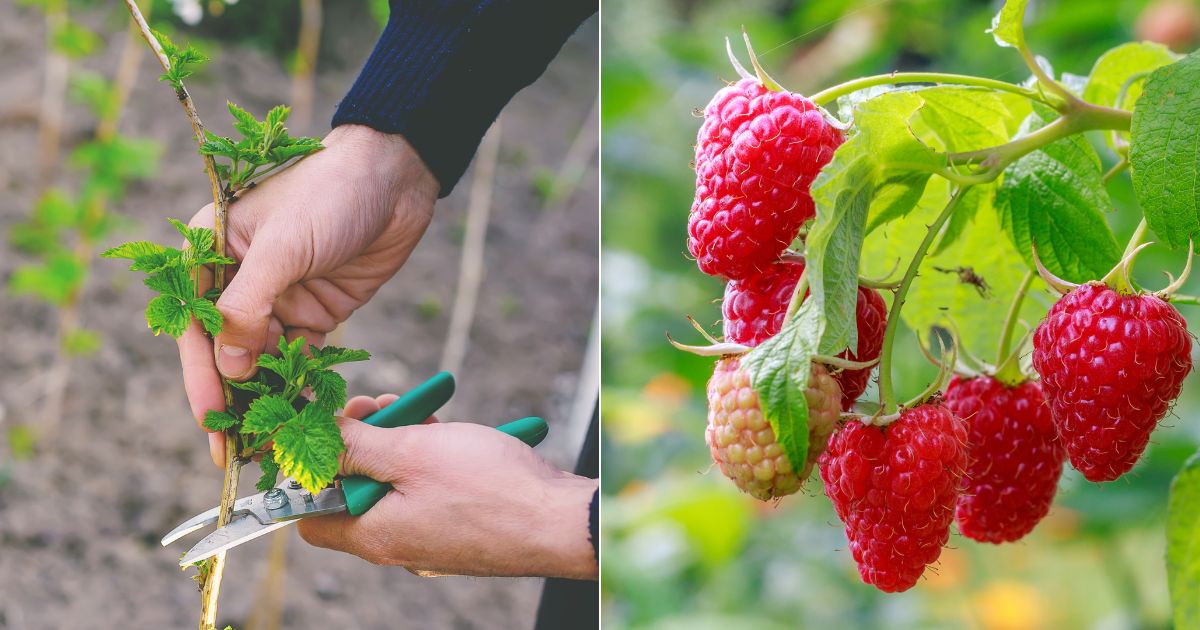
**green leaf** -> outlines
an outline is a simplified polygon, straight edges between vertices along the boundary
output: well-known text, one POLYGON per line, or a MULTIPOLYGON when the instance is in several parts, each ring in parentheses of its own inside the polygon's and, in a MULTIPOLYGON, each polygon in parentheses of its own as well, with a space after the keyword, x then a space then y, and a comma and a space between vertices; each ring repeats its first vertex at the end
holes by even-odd
MULTIPOLYGON (((923 100, 923 104, 912 121, 911 127, 918 138, 935 149, 951 152, 964 152, 996 146, 1008 142, 1010 135, 1009 129, 1019 124, 1020 120, 1010 108, 1011 101, 1004 99, 995 91, 981 88, 957 86, 937 86, 918 90, 914 92, 923 100)), ((1028 104, 1023 102, 1018 105, 1021 115, 1027 115, 1029 110, 1028 104)))
POLYGON ((211 228, 201 227, 190 227, 177 219, 171 218, 167 219, 187 241, 192 248, 198 252, 206 252, 212 250, 215 242, 214 232, 211 228))
POLYGON ((1130 161, 1134 191, 1150 228, 1172 248, 1185 246, 1200 228, 1200 53, 1192 53, 1178 62, 1156 69, 1145 81, 1142 94, 1135 106, 1132 119, 1130 161))
POLYGON ((1181 630, 1193 630, 1200 627, 1200 453, 1190 458, 1172 482, 1168 501, 1167 524, 1167 551, 1166 555, 1167 573, 1175 627, 1181 630))
POLYGON ((264 127, 271 128, 277 125, 283 125, 286 121, 290 113, 290 107, 283 105, 278 105, 271 109, 266 116, 264 127))
POLYGON ((822 336, 822 313, 813 300, 806 300, 778 334, 764 342, 742 357, 742 366, 749 374, 752 387, 758 394, 762 409, 794 470, 801 471, 807 458, 809 445, 808 408, 805 394, 811 374, 813 355, 817 353, 817 346, 822 336))
POLYGON ((203 298, 194 298, 187 303, 192 316, 199 320, 208 334, 215 336, 220 332, 223 324, 223 317, 213 302, 203 298))
POLYGON ((288 422, 274 434, 275 459, 284 474, 296 480, 309 492, 316 494, 333 480, 338 470, 338 456, 346 449, 332 412, 320 406, 310 404, 297 416, 288 422))
POLYGON ((93 32, 77 22, 67 21, 54 30, 51 36, 51 46, 57 51, 68 57, 78 58, 90 55, 97 49, 101 42, 100 38, 93 32))
POLYGON ((195 283, 189 271, 179 266, 167 266, 160 271, 149 276, 144 280, 144 284, 153 291, 174 297, 185 307, 195 294, 195 283))
POLYGON ((239 423, 238 419, 227 412, 214 410, 207 410, 204 421, 203 426, 211 431, 218 432, 225 431, 234 427, 239 423))
POLYGON ((104 258, 126 259, 135 260, 141 257, 163 253, 166 250, 164 246, 148 241, 131 241, 109 249, 99 255, 104 258))
POLYGON ((152 33, 155 38, 166 55, 170 58, 179 55, 179 49, 171 39, 164 33, 160 31, 152 29, 152 33))
POLYGON ((270 386, 263 382, 256 380, 252 381, 242 382, 236 382, 230 381, 229 385, 237 389, 253 392, 261 396, 269 395, 273 392, 270 386))
POLYGON ((100 74, 82 69, 72 68, 70 79, 71 96, 75 100, 89 106, 97 119, 106 119, 115 115, 120 105, 114 85, 100 74))
POLYGON ((346 405, 347 382, 341 375, 334 371, 326 369, 312 371, 308 376, 308 379, 317 403, 334 413, 346 405))
POLYGON ((1027 0, 1006 0, 1000 11, 993 19, 991 28, 987 31, 992 34, 997 44, 1003 47, 1010 47, 1023 48, 1025 45, 1023 29, 1023 24, 1026 8, 1027 0))
POLYGON ((86 267, 82 264, 69 252, 57 252, 43 263, 19 266, 9 278, 9 288, 14 294, 36 296, 56 306, 63 306, 71 301, 86 277, 86 267))
POLYGON ((114 202, 124 194, 126 184, 131 181, 151 178, 156 174, 162 151, 161 145, 156 141, 115 136, 106 140, 95 140, 82 144, 71 153, 70 162, 75 167, 84 169, 89 173, 84 185, 84 198, 101 195, 114 202))
POLYGON ((313 144, 305 143, 276 147, 271 150, 268 156, 271 161, 275 163, 282 163, 297 157, 304 156, 316 152, 324 147, 319 143, 313 144))
POLYGON ((100 347, 102 342, 101 336, 97 331, 85 329, 73 329, 63 338, 62 347, 66 353, 73 356, 86 356, 94 354, 100 347))
POLYGON ((130 268, 131 271, 141 271, 150 274, 157 273, 171 266, 177 266, 182 264, 183 252, 174 248, 166 248, 161 253, 152 253, 135 258, 130 268))
POLYGON ((103 251, 100 255, 102 258, 127 259, 134 261, 130 269, 140 271, 152 271, 162 267, 168 262, 167 247, 148 241, 131 241, 103 251))
POLYGON ((1115 103, 1123 85, 1136 75, 1149 72, 1174 62, 1178 57, 1162 44, 1150 42, 1129 42, 1121 45, 1107 51, 1098 58, 1091 71, 1083 96, 1085 100, 1102 106, 1123 108, 1136 101, 1142 92, 1141 81, 1137 80, 1130 82, 1122 103, 1115 103))
MULTIPOLYGON (((981 202, 977 213, 964 227, 961 237, 938 254, 924 258, 901 314, 904 323, 925 338, 932 326, 948 326, 953 319, 965 349, 990 358, 1000 335, 1008 304, 1027 269, 1026 264, 1007 239, 997 238, 1001 230, 996 214, 986 200, 981 202), (953 270, 967 266, 986 281, 989 290, 983 295, 975 286, 962 283, 953 270)), ((944 208, 950 197, 950 186, 945 180, 938 178, 930 183, 916 210, 905 221, 892 223, 869 236, 864 245, 862 263, 864 275, 879 277, 894 270, 895 266, 911 259, 928 226, 944 208)), ((1021 319, 1031 322, 1039 321, 1048 308, 1044 282, 1035 277, 1032 289, 1022 306, 1021 319)), ((961 201, 955 215, 962 211, 970 198, 969 193, 961 201)))
POLYGON ((257 120, 253 115, 231 102, 227 102, 227 107, 234 120, 234 127, 243 137, 250 138, 256 138, 261 137, 262 131, 262 123, 257 120))
POLYGON ((240 153, 231 139, 215 135, 205 130, 206 141, 200 144, 199 152, 203 155, 223 156, 232 159, 237 159, 240 153))
POLYGON ((274 459, 274 453, 273 452, 264 453, 260 462, 260 466, 262 473, 256 484, 256 490, 263 492, 271 490, 276 484, 280 470, 279 466, 274 459))
POLYGON ((145 313, 147 324, 155 335, 165 332, 172 337, 177 338, 181 336, 190 323, 190 312, 185 301, 171 295, 159 295, 149 301, 145 313))
POLYGON ((290 402, 281 395, 267 395, 256 399, 252 402, 244 415, 244 421, 241 429, 241 433, 268 435, 297 415, 290 402))
POLYGON ((931 172, 944 166, 944 158, 917 139, 910 130, 909 123, 925 101, 912 90, 886 93, 859 104, 854 114, 855 132, 838 149, 812 185, 812 194, 816 207, 816 218, 807 239, 805 252, 811 292, 810 297, 823 310, 825 335, 820 344, 820 353, 836 354, 843 349, 857 345, 856 311, 860 252, 868 215, 892 220, 906 215, 919 199, 931 172))
MULTIPOLYGON (((1006 169, 996 197, 996 208, 1005 232, 1030 267, 1034 268, 1032 249, 1036 245, 1039 258, 1052 273, 1073 282, 1084 282, 1102 277, 1119 261, 1121 250, 1104 217, 1112 205, 1102 181, 1101 164, 1091 144, 1081 135, 1075 135, 1055 142, 1025 156, 1006 169)), ((1023 135, 1044 127, 1052 114, 1032 113, 1023 126, 1023 135)))
POLYGON ((328 368, 334 365, 350 362, 367 361, 371 355, 365 350, 350 349, 333 346, 327 346, 320 348, 310 345, 309 350, 312 356, 313 364, 316 369, 328 368))

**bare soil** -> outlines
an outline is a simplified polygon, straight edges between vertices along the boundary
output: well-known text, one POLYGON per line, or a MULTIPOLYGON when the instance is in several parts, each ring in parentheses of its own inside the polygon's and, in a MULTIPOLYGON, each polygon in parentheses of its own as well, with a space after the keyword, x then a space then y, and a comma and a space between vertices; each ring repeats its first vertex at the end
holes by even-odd
MULTIPOLYGON (((39 442, 30 457, 13 459, 3 437, 13 425, 41 423, 42 390, 55 350, 55 311, 33 299, 0 296, 0 628, 31 630, 69 628, 194 628, 200 600, 194 584, 176 565, 185 544, 162 549, 157 539, 177 522, 216 503, 222 475, 208 460, 205 439, 188 414, 174 343, 149 335, 141 315, 148 292, 118 263, 97 260, 88 281, 82 314, 85 325, 104 334, 100 352, 72 362, 65 405, 54 436, 39 442)), ((502 116, 503 138, 485 254, 486 274, 456 398, 446 419, 496 424, 523 415, 541 415, 550 421, 552 439, 539 449, 559 467, 571 468, 582 428, 566 426, 597 297, 598 189, 595 159, 570 199, 543 210, 531 183, 540 172, 556 170, 596 99, 598 36, 594 17, 577 33, 540 81, 517 96, 502 116)), ((401 569, 374 566, 352 556, 309 547, 287 528, 287 555, 282 621, 288 628, 530 628, 542 583, 535 579, 418 578, 401 569)), ((437 371, 454 295, 470 178, 470 171, 452 196, 440 202, 431 228, 405 269, 345 325, 339 345, 369 349, 375 359, 346 369, 352 395, 401 391, 437 371)), ((134 186, 119 211, 133 222, 114 238, 176 239, 164 217, 186 218, 207 201, 208 189, 183 116, 147 54, 121 130, 128 135, 155 138, 166 147, 159 177, 134 186)), ((0 231, 5 233, 35 201, 36 109, 40 93, 44 33, 40 12, 0 2, 0 231)), ((225 46, 210 69, 190 83, 204 119, 220 129, 225 127, 224 100, 232 100, 258 113, 289 98, 290 82, 281 62, 253 49, 225 46)), ((338 98, 348 88, 374 40, 376 27, 360 15, 351 19, 327 8, 314 120, 308 133, 323 134, 338 98)), ((221 622, 243 628, 266 570, 270 536, 231 553, 223 591, 221 622)), ((93 13, 82 18, 106 36, 104 51, 82 65, 109 74, 120 51, 124 24, 118 13, 93 13)), ((72 104, 64 140, 68 148, 91 137, 93 123, 83 108, 72 104)), ((25 260, 0 241, 0 281, 25 260)), ((70 189, 78 178, 65 166, 57 181, 70 189)), ((251 493, 256 471, 252 466, 243 477, 242 493, 251 493)))

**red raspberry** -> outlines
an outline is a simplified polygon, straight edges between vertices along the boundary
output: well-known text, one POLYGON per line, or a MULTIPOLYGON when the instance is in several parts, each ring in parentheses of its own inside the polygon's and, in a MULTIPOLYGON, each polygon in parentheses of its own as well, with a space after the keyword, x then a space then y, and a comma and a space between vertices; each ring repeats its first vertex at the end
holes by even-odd
POLYGON ((815 462, 822 452, 838 420, 840 393, 837 383, 821 365, 813 364, 809 385, 805 393, 809 408, 809 444, 808 455, 799 474, 795 472, 760 407, 757 393, 751 387, 748 373, 740 368, 740 357, 730 356, 718 361, 708 385, 708 424, 705 437, 715 464, 744 492, 764 501, 788 495, 797 491, 808 477, 815 462))
POLYGON ((970 463, 965 477, 963 494, 957 503, 956 518, 961 534, 977 541, 995 543, 1016 541, 1029 533, 1048 512, 1056 492, 1065 457, 1065 453, 1052 419, 1049 406, 1037 381, 1025 381, 1014 387, 1009 387, 992 376, 980 376, 971 379, 953 378, 947 389, 944 404, 953 414, 967 422, 970 463))
POLYGON ((688 223, 688 249, 704 273, 732 278, 742 278, 761 269, 779 257, 796 236, 802 224, 816 213, 809 192, 810 184, 843 140, 842 133, 830 125, 811 101, 797 94, 767 90, 758 80, 744 79, 719 91, 706 108, 695 150, 696 193, 688 223))
MULTIPOLYGON (((781 328, 792 293, 804 269, 804 262, 789 260, 774 262, 761 272, 741 280, 730 281, 727 285, 722 305, 724 337, 727 341, 755 347, 778 332, 781 328)), ((879 357, 886 325, 886 303, 876 290, 860 287, 856 309, 858 339, 857 352, 843 351, 838 357, 856 361, 870 361, 879 357)), ((872 368, 856 370, 843 370, 834 374, 842 390, 842 408, 848 410, 866 388, 872 368)))
POLYGON ((1073 290, 1056 303, 1035 332, 1033 361, 1072 465, 1091 481, 1110 481, 1130 470, 1144 451, 1153 429, 1171 406, 1192 366, 1191 351, 1192 343, 1183 318, 1169 303, 1154 295, 1122 295, 1100 283, 1088 283, 1073 290))
POLYGON ((873 427, 853 420, 835 434, 820 461, 820 472, 826 491, 844 525, 850 548, 863 581, 885 592, 902 592, 914 586, 928 564, 935 562, 947 540, 968 458, 966 425, 939 402, 932 402, 902 411, 899 419, 886 427, 873 427))

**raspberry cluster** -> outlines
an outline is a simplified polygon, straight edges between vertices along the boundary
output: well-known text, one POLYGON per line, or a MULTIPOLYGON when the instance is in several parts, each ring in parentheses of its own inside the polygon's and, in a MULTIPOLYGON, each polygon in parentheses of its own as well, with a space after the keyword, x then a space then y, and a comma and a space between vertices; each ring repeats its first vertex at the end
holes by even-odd
POLYGON ((936 561, 948 537, 968 460, 966 424, 937 400, 901 412, 899 419, 883 428, 850 421, 834 435, 819 465, 825 489, 845 527, 849 545, 863 581, 887 592, 902 592, 915 585, 927 565, 936 561))
MULTIPOLYGON (((722 305, 724 336, 726 340, 748 346, 756 346, 780 332, 793 291, 804 269, 804 263, 796 260, 784 260, 773 263, 761 273, 744 279, 731 281, 727 284, 722 305)), ((860 286, 856 308, 858 339, 856 351, 847 349, 838 356, 852 361, 867 362, 877 359, 881 351, 886 324, 886 303, 876 290, 860 286)), ((842 410, 848 410, 866 388, 872 368, 854 370, 842 370, 834 374, 842 390, 842 410)))
POLYGON ((1132 468, 1147 445, 1151 433, 1170 408, 1192 366, 1191 351, 1192 341, 1182 317, 1170 304, 1157 296, 1122 294, 1100 283, 1083 284, 1058 300, 1034 334, 1033 366, 1038 372, 1056 424, 1073 467, 1093 482, 1114 480, 1132 468))
POLYGON ((763 270, 778 257, 796 237, 803 223, 814 216, 814 206, 809 191, 811 183, 844 139, 840 131, 830 125, 812 102, 798 94, 769 90, 757 79, 744 79, 717 92, 704 111, 704 121, 698 134, 695 150, 696 191, 688 223, 688 248, 702 272, 735 280, 763 270))
POLYGON ((799 472, 792 466, 760 406, 757 393, 751 388, 749 376, 740 366, 740 357, 732 356, 718 361, 708 385, 708 423, 705 435, 713 460, 727 477, 734 481, 738 488, 756 498, 764 501, 796 493, 809 476, 812 468, 834 430, 840 411, 841 392, 837 383, 821 365, 813 364, 807 391, 809 442, 808 456, 799 472))

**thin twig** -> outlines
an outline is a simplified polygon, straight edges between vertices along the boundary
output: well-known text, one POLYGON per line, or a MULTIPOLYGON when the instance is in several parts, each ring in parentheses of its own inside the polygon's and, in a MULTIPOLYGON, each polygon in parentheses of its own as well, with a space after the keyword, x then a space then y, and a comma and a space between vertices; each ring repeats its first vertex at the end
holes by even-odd
POLYGON ((453 373, 460 370, 464 360, 471 326, 484 273, 483 265, 487 226, 489 219, 495 172, 502 132, 501 123, 497 121, 480 146, 471 186, 466 231, 461 259, 458 282, 447 338, 441 361, 441 369, 453 373))
POLYGON ((292 126, 307 129, 311 121, 315 89, 315 71, 319 50, 322 25, 322 8, 320 0, 300 0, 300 20, 295 67, 292 79, 292 114, 290 118, 292 126))
POLYGON ((39 117, 39 133, 38 180, 39 188, 45 188, 51 183, 58 161, 63 119, 65 95, 67 87, 70 63, 66 56, 55 48, 54 39, 56 35, 66 24, 68 19, 66 0, 57 0, 46 4, 45 13, 47 55, 42 96, 39 117))
POLYGON ((569 198, 581 180, 591 159, 595 155, 599 137, 595 128, 599 115, 599 100, 597 99, 584 118, 545 195, 542 210, 547 210, 554 205, 569 198))
MULTIPOLYGON (((243 461, 240 456, 241 447, 239 433, 230 430, 225 436, 225 471, 217 527, 223 527, 231 520, 237 493, 238 480, 243 461)), ((209 180, 214 204, 214 221, 215 251, 218 256, 225 256, 228 199, 220 182, 214 158, 209 155, 203 155, 205 170, 209 180)), ((217 608, 226 555, 222 552, 212 558, 202 586, 202 612, 199 626, 201 630, 215 629, 217 608)), ((148 25, 134 0, 124 1, 141 34, 154 53, 164 71, 170 71, 170 61, 148 25)), ((175 89, 177 99, 183 108, 189 120, 197 143, 202 144, 205 140, 205 130, 192 98, 181 82, 175 89)), ((215 265, 214 284, 217 289, 223 289, 225 285, 224 265, 215 265)), ((232 403, 231 388, 222 378, 222 386, 226 407, 232 403)))

